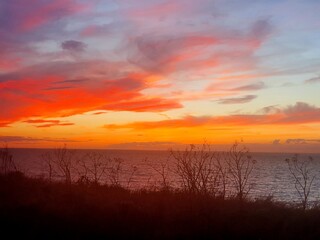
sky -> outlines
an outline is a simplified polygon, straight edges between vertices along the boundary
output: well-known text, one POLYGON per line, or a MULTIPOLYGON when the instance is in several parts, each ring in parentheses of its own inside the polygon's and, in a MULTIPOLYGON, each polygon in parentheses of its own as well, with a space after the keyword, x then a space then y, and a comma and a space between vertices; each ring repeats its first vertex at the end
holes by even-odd
POLYGON ((63 144, 77 148, 163 149, 207 142, 218 147, 230 145, 235 141, 242 141, 252 147, 252 151, 289 151, 320 152, 320 0, 242 0, 90 0, 11 0, 0 2, 0 140, 12 147, 53 147, 63 144))

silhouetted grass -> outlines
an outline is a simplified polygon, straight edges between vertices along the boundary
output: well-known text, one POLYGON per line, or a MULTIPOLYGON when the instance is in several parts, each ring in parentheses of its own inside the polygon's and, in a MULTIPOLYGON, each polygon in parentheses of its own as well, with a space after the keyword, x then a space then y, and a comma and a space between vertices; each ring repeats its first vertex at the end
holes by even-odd
POLYGON ((194 194, 178 191, 151 191, 145 190, 131 191, 118 187, 94 184, 69 184, 25 177, 22 173, 16 172, 0 176, 0 200, 1 234, 13 238, 18 237, 28 239, 125 239, 133 238, 138 239, 320 239, 320 209, 303 210, 274 202, 269 199, 252 201, 246 200, 215 198, 209 195, 194 194))

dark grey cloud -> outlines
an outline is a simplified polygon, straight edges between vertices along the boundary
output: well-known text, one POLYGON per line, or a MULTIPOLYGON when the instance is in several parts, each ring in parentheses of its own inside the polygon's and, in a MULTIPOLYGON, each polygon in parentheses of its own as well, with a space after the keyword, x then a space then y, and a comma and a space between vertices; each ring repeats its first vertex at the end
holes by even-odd
POLYGON ((268 106, 263 108, 258 112, 261 112, 263 114, 272 114, 281 112, 281 109, 277 106, 279 105, 271 105, 273 106, 268 106))
POLYGON ((53 90, 53 91, 56 90, 61 90, 74 88, 74 86, 62 86, 60 87, 53 87, 45 88, 44 90, 50 91, 53 90))
POLYGON ((85 50, 87 46, 86 44, 80 41, 72 40, 69 40, 65 41, 61 43, 61 47, 63 50, 67 50, 73 52, 81 52, 85 51, 85 50))
POLYGON ((317 107, 303 102, 297 102, 296 104, 287 106, 286 108, 280 109, 282 110, 278 113, 282 113, 283 116, 277 120, 274 121, 274 123, 297 123, 295 124, 301 123, 305 123, 310 122, 308 123, 315 122, 320 122, 320 108, 317 107))
POLYGON ((172 57, 180 51, 184 47, 183 45, 184 39, 181 37, 177 38, 170 36, 140 36, 135 39, 132 46, 131 44, 125 51, 129 53, 128 57, 128 61, 133 64, 138 66, 143 69, 153 72, 164 72, 168 71, 169 66, 171 62, 172 57))
POLYGON ((252 25, 251 33, 254 34, 252 35, 259 39, 262 39, 266 37, 273 32, 273 28, 269 20, 267 19, 262 19, 257 21, 252 25))
POLYGON ((258 90, 262 89, 266 87, 264 83, 262 82, 258 82, 256 83, 250 84, 241 86, 236 88, 234 88, 231 90, 238 91, 247 91, 258 90))
MULTIPOLYGON (((300 114, 310 112, 314 112, 314 111, 319 113, 320 115, 320 108, 317 107, 309 104, 307 103, 302 102, 298 102, 294 105, 290 105, 282 111, 287 114, 291 114, 300 113, 300 114)), ((320 121, 320 118, 319 119, 320 121)))
POLYGON ((0 141, 7 142, 35 142, 42 141, 42 139, 40 138, 25 137, 21 136, 0 136, 0 141))
POLYGON ((109 113, 106 111, 100 111, 92 113, 92 115, 97 115, 109 113))
POLYGON ((276 139, 271 143, 274 145, 279 145, 280 143, 280 139, 276 139))
POLYGON ((164 142, 156 141, 154 142, 129 142, 116 144, 112 144, 108 145, 108 148, 111 149, 156 149, 167 150, 167 149, 181 145, 182 145, 181 143, 173 142, 164 142))
POLYGON ((49 91, 53 90, 53 91, 57 90, 61 90, 75 88, 81 86, 83 82, 84 83, 88 81, 88 79, 68 79, 70 80, 65 80, 53 82, 50 87, 43 89, 49 91))
POLYGON ((70 79, 72 80, 68 80, 58 81, 54 82, 54 84, 59 84, 70 83, 75 84, 85 82, 89 80, 90 79, 70 79))
POLYGON ((320 77, 316 77, 314 78, 310 78, 312 79, 305 80, 305 83, 309 84, 313 84, 320 83, 320 77))
POLYGON ((33 124, 37 124, 35 125, 34 126, 38 128, 42 128, 58 126, 69 126, 74 125, 74 123, 68 122, 52 119, 29 119, 22 122, 33 124))
POLYGON ((37 138, 21 136, 0 136, 0 141, 5 142, 17 142, 15 143, 24 142, 31 142, 29 143, 36 142, 44 142, 42 141, 51 142, 78 142, 80 141, 74 140, 63 138, 37 138))
POLYGON ((246 96, 231 98, 227 98, 221 99, 217 101, 220 104, 239 104, 246 103, 251 101, 257 97, 256 95, 246 95, 246 96))
POLYGON ((320 143, 320 139, 309 139, 297 138, 295 139, 288 139, 286 140, 286 144, 301 144, 316 143, 320 143))

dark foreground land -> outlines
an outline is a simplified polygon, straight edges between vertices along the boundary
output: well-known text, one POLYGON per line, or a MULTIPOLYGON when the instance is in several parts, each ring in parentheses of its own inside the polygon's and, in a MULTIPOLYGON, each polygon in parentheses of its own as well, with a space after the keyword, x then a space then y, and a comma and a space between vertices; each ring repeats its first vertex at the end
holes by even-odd
POLYGON ((270 200, 241 201, 234 199, 225 200, 208 196, 199 196, 181 192, 165 191, 139 191, 133 192, 117 187, 104 186, 93 184, 77 184, 51 183, 45 180, 29 178, 17 172, 0 176, 0 226, 1 235, 11 239, 19 238, 28 239, 320 239, 320 209, 304 210, 275 203, 270 200))

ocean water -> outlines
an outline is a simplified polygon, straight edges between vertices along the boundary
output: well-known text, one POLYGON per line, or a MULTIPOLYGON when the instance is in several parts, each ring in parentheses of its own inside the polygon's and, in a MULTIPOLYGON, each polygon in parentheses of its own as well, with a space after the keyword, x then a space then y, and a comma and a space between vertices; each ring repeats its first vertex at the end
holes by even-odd
MULTIPOLYGON (((124 150, 73 150, 72 180, 76 181, 79 177, 84 174, 84 168, 80 166, 85 162, 87 166, 92 166, 88 159, 83 157, 90 152, 95 152, 108 158, 98 160, 115 169, 119 166, 118 171, 113 172, 113 177, 117 179, 123 186, 135 189, 157 186, 161 180, 161 176, 159 173, 163 164, 168 181, 174 186, 179 185, 179 180, 174 172, 175 167, 175 163, 174 159, 170 158, 170 152, 166 151, 146 151, 124 150), (121 158, 120 167, 117 161, 110 161, 106 159, 121 158)), ((290 173, 285 159, 293 157, 292 153, 250 153, 256 162, 250 178, 251 189, 248 196, 252 198, 272 196, 276 201, 295 202, 299 202, 299 194, 295 187, 295 181, 290 173)), ((39 177, 48 177, 48 167, 42 155, 53 150, 45 149, 10 149, 18 169, 30 176, 39 177)), ((314 181, 311 188, 310 195, 310 201, 316 201, 320 200, 320 154, 300 154, 298 159, 305 159, 310 156, 314 159, 310 164, 310 176, 315 175, 314 181)), ((99 178, 99 182, 104 183, 110 181, 108 173, 104 172, 99 178)), ((59 171, 55 171, 53 178, 60 179, 59 171)), ((232 193, 232 189, 228 189, 229 193, 232 193)), ((92 173, 87 172, 88 176, 92 173)))

